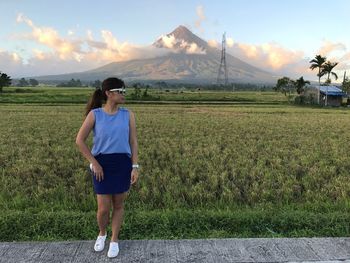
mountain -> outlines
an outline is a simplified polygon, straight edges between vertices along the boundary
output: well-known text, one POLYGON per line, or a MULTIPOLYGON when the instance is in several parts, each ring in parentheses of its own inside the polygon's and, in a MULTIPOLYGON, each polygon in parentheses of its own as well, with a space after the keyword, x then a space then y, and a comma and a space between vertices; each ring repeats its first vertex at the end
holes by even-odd
MULTIPOLYGON (((179 26, 173 31, 165 36, 160 37, 152 45, 152 49, 161 51, 157 57, 119 62, 113 62, 98 68, 84 72, 58 75, 35 77, 41 81, 65 81, 74 78, 83 81, 93 81, 97 79, 102 80, 111 76, 118 76, 127 82, 134 81, 167 81, 189 83, 204 83, 211 84, 216 82, 219 67, 221 58, 221 50, 209 46, 208 43, 194 34, 184 26, 179 26)), ((250 83, 275 83, 276 79, 271 73, 264 71, 245 62, 227 53, 226 54, 226 60, 229 82, 250 83)))

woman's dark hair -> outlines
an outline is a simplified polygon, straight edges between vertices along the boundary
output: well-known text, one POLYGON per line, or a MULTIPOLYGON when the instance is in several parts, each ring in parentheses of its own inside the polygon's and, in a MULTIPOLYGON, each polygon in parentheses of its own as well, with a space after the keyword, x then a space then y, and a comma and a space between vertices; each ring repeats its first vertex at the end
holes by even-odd
POLYGON ((96 87, 96 89, 90 98, 87 104, 86 109, 86 114, 84 115, 88 115, 91 110, 97 108, 102 107, 102 102, 107 101, 107 97, 105 91, 107 91, 113 89, 121 88, 125 88, 125 84, 121 79, 113 77, 110 78, 108 78, 103 81, 101 87, 96 87))

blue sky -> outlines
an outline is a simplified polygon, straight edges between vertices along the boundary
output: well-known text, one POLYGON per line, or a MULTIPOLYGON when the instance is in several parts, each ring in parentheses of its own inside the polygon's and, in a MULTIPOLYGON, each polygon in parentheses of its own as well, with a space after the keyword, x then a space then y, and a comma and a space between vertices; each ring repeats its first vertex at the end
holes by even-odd
POLYGON ((234 0, 230 1, 194 1, 190 0, 170 1, 153 0, 143 1, 123 1, 101 0, 97 2, 64 0, 59 1, 41 0, 0 0, 0 10, 8 10, 0 15, 0 71, 8 72, 14 76, 64 73, 70 71, 82 71, 103 65, 113 61, 119 61, 142 57, 148 51, 147 47, 159 37, 170 32, 180 25, 184 25, 204 40, 211 41, 214 46, 220 42, 224 30, 231 44, 227 50, 232 54, 253 65, 269 71, 294 77, 302 75, 316 79, 308 69, 308 60, 321 53, 331 60, 339 62, 337 74, 342 75, 343 71, 350 68, 350 36, 347 28, 350 23, 350 1, 345 0, 323 1, 309 0, 279 1, 275 0, 255 1, 234 0))

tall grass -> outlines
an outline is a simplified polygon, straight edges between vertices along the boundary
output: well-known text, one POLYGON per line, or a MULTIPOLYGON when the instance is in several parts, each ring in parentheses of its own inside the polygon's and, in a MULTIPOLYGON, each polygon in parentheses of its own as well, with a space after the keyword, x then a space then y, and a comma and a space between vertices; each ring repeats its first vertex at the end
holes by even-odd
MULTIPOLYGON (((245 236, 272 236, 349 235, 350 159, 349 153, 350 127, 349 111, 340 109, 315 109, 286 106, 263 106, 157 105, 127 105, 136 114, 139 145, 139 157, 141 166, 139 182, 131 189, 126 205, 127 213, 122 238, 183 238, 245 236), (145 223, 150 230, 142 229, 141 222, 145 223)), ((96 228, 95 217, 96 203, 91 180, 87 172, 87 163, 75 147, 75 136, 83 120, 84 105, 50 106, 0 104, 0 240, 42 240, 94 238, 96 228), (9 235, 11 229, 18 229, 18 235, 9 235)))

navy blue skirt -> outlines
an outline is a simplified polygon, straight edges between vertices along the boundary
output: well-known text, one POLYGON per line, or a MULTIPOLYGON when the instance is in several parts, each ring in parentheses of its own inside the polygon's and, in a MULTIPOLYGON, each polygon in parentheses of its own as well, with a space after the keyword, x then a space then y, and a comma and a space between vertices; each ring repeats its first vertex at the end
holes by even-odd
POLYGON ((103 168, 104 178, 101 182, 96 180, 96 177, 90 169, 89 169, 93 179, 94 190, 96 194, 117 194, 126 192, 130 189, 131 179, 132 163, 131 159, 127 154, 121 153, 114 153, 112 154, 100 154, 94 157, 103 168))

